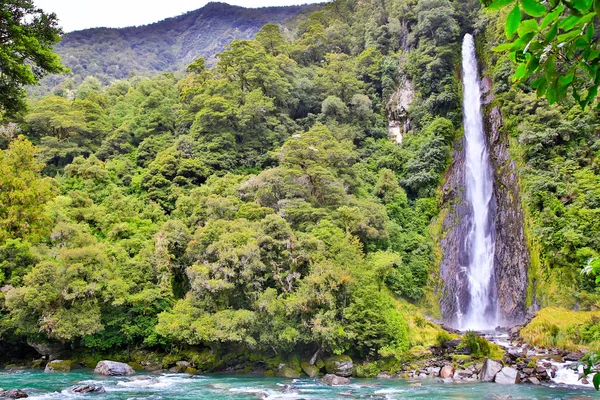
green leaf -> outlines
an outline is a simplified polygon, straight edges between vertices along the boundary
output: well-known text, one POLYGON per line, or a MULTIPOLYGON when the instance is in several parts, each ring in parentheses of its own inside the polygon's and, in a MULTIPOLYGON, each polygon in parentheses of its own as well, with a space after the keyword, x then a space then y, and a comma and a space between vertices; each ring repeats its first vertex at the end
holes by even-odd
POLYGON ((572 73, 570 74, 565 76, 561 76, 559 79, 559 81, 560 85, 565 86, 569 85, 572 81, 574 77, 574 74, 572 73))
POLYGON ((510 50, 514 47, 514 43, 510 42, 511 43, 504 43, 492 48, 492 51, 497 52, 501 52, 505 51, 510 50))
POLYGON ((574 15, 570 15, 562 20, 559 24, 559 28, 564 29, 562 30, 568 31, 572 29, 574 27, 580 22, 581 22, 582 18, 574 15))
POLYGON ((546 35, 544 39, 544 43, 547 44, 551 42, 555 39, 558 32, 558 25, 556 24, 554 24, 550 29, 546 35))
POLYGON ((584 13, 588 12, 592 3, 592 0, 573 0, 572 4, 574 8, 583 13, 584 13))
POLYGON ((511 11, 508 16, 506 22, 505 29, 505 33, 507 38, 511 38, 515 33, 519 27, 520 22, 522 17, 520 8, 518 2, 511 11))
POLYGON ((586 37, 589 44, 592 40, 594 35, 594 24, 590 24, 587 29, 586 32, 586 37))
POLYGON ((592 381, 594 386, 597 391, 600 390, 600 373, 596 373, 594 376, 592 381))
POLYGON ((536 17, 540 17, 544 15, 547 11, 545 7, 540 3, 535 0, 521 0, 521 3, 525 12, 531 16, 536 17))
POLYGON ((580 34, 579 31, 575 30, 564 34, 560 35, 557 37, 557 41, 560 43, 564 42, 568 42, 572 40, 580 34))
POLYGON ((516 82, 521 80, 526 76, 527 72, 527 64, 521 64, 516 70, 513 76, 513 81, 515 81, 516 82))
POLYGON ((555 9, 544 18, 540 27, 541 30, 545 29, 550 23, 553 23, 557 21, 560 14, 564 11, 565 7, 565 6, 561 4, 560 6, 555 9))
POLYGON ((514 2, 516 0, 495 0, 487 7, 486 8, 490 10, 498 10, 514 2))
POLYGON ((536 21, 532 19, 524 21, 518 26, 518 33, 520 37, 524 36, 526 33, 533 32, 537 32, 538 30, 538 25, 536 21))

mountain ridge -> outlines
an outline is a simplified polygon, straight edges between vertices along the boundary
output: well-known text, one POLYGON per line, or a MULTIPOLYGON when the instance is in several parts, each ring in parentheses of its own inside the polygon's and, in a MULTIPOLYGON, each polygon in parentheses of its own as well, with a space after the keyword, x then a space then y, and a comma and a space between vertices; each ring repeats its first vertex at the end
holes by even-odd
MULTIPOLYGON (((146 25, 117 28, 100 27, 70 32, 64 35, 62 41, 56 48, 64 63, 72 72, 71 77, 75 86, 88 76, 95 76, 105 84, 115 79, 124 79, 132 74, 178 71, 197 58, 204 57, 209 65, 214 64, 216 54, 224 49, 227 44, 234 40, 251 39, 265 23, 273 23, 284 25, 300 15, 309 13, 319 8, 321 4, 311 4, 255 8, 246 8, 221 2, 210 2, 203 7, 178 16, 172 17, 146 25)), ((50 76, 43 81, 42 92, 46 92, 55 88, 68 80, 68 76, 50 76)))

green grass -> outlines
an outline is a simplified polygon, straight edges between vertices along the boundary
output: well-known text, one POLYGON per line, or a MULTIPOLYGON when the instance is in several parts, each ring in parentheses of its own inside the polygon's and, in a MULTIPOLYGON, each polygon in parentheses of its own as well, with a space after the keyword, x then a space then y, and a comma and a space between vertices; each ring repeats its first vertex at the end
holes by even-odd
POLYGON ((528 343, 536 346, 549 347, 555 347, 567 350, 600 350, 600 338, 588 339, 584 333, 587 328, 599 323, 600 317, 600 311, 573 311, 562 308, 554 307, 548 307, 540 311, 536 316, 520 333, 521 337, 528 343))

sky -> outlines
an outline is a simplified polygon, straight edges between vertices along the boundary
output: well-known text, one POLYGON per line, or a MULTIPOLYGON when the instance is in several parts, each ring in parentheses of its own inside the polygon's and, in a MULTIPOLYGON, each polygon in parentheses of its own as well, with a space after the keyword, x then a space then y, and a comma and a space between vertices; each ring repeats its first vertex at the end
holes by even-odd
MULTIPOLYGON (((163 19, 180 15, 186 12, 200 8, 209 1, 203 0, 34 0, 34 4, 41 8, 46 12, 52 12, 56 13, 65 32, 96 27, 120 27, 149 24, 163 19)), ((220 0, 229 4, 247 7, 258 7, 290 5, 321 2, 324 0, 220 0)))

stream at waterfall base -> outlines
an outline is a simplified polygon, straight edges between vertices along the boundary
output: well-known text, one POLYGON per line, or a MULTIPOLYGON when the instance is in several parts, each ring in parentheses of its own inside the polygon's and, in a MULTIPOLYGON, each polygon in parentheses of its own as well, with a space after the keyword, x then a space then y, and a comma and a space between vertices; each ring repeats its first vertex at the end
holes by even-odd
POLYGON ((435 378, 417 381, 401 380, 353 379, 350 385, 330 387, 315 379, 300 379, 268 378, 253 376, 166 374, 148 375, 140 375, 129 377, 103 377, 86 370, 78 370, 67 373, 52 373, 46 374, 41 371, 29 371, 0 373, 0 387, 7 389, 24 389, 32 399, 68 399, 85 398, 102 400, 107 399, 263 399, 456 399, 567 399, 578 400, 600 398, 600 394, 592 389, 553 384, 546 386, 538 386, 529 384, 503 385, 492 383, 444 383, 435 378), (101 385, 106 389, 106 393, 92 394, 76 394, 68 389, 75 385, 101 385), (149 379, 139 379, 142 376, 149 379))

